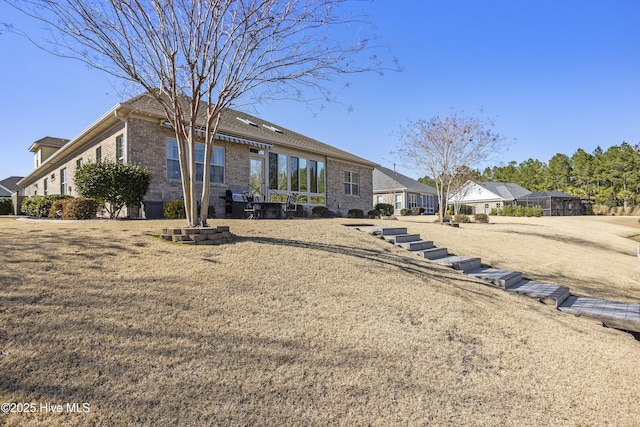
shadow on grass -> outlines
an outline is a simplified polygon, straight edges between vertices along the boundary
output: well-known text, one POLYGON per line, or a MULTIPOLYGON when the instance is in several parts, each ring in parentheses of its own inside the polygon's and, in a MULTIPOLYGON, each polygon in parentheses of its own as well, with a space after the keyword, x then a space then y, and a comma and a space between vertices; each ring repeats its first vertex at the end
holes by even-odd
MULTIPOLYGON (((286 247, 294 247, 332 254, 338 254, 359 259, 365 259, 389 268, 394 268, 410 274, 428 277, 474 294, 477 297, 481 297, 490 300, 496 299, 490 294, 475 291, 466 287, 462 288, 459 284, 463 283, 486 286, 495 289, 496 287, 459 272, 432 264, 410 253, 402 254, 397 254, 381 249, 366 249, 352 246, 329 244, 288 239, 253 236, 245 236, 233 235, 236 243, 250 242, 254 243, 286 247), (450 274, 443 273, 448 271, 450 274)), ((389 244, 389 248, 395 247, 389 244)))
POLYGON ((575 237, 554 235, 510 230, 508 234, 530 236, 546 239, 562 243, 567 243, 582 247, 587 247, 603 251, 608 251, 630 256, 634 256, 637 254, 629 254, 629 253, 610 246, 606 246, 596 241, 583 239, 575 237))

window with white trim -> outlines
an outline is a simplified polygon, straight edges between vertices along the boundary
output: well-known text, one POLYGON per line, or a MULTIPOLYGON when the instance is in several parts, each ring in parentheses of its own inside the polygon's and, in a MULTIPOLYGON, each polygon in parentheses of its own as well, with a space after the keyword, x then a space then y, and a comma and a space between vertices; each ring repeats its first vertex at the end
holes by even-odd
POLYGON ((402 209, 402 195, 400 194, 396 194, 395 197, 395 209, 402 209))
POLYGON ((66 188, 67 190, 67 173, 66 168, 64 168, 60 170, 60 194, 64 195, 65 194, 67 193, 66 188))
POLYGON ((47 194, 48 196, 48 179, 46 178, 45 177, 43 185, 44 187, 43 189, 45 197, 47 194))
POLYGON ((116 138, 116 159, 118 163, 124 163, 125 159, 125 155, 124 142, 123 136, 121 135, 116 138))
POLYGON ((350 195, 359 196, 359 173, 351 171, 345 171, 345 194, 350 195))
MULTIPOLYGON (((166 144, 167 170, 167 179, 174 180, 181 180, 181 174, 177 141, 173 138, 168 138, 166 144)), ((210 183, 224 184, 225 152, 223 147, 212 146, 213 150, 210 165, 210 183)), ((205 148, 204 144, 196 143, 195 148, 196 172, 196 178, 197 182, 202 182, 204 175, 204 158, 205 148)))
POLYGON ((269 201, 274 202, 284 202, 289 191, 293 191, 299 194, 298 204, 307 204, 322 205, 326 203, 325 185, 326 173, 324 162, 272 152, 268 153, 268 179, 269 201))

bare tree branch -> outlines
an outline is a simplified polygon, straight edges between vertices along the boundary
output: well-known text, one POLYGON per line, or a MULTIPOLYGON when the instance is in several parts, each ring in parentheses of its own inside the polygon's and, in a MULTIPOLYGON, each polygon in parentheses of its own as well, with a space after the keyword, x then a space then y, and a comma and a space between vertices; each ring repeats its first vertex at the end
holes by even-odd
POLYGON ((405 127, 401 127, 399 134, 401 144, 398 151, 406 166, 414 169, 424 174, 425 170, 434 179, 438 195, 440 222, 444 221, 447 204, 450 195, 461 182, 470 169, 478 166, 500 150, 506 148, 505 138, 489 129, 494 123, 479 118, 473 115, 455 114, 449 117, 436 116, 428 121, 420 120, 408 123, 405 127))
MULTIPOLYGON (((206 224, 206 209, 208 205, 210 169, 206 163, 201 201, 203 213, 197 218, 195 150, 196 129, 201 126, 207 130, 204 134, 205 151, 210 157, 221 111, 242 100, 254 102, 267 98, 309 99, 308 90, 318 93, 322 99, 331 99, 327 85, 342 75, 372 71, 382 73, 385 68, 375 52, 386 49, 371 37, 363 37, 345 45, 338 35, 349 29, 357 32, 370 25, 363 16, 344 16, 341 7, 353 2, 342 0, 88 0, 3 0, 21 11, 44 24, 50 31, 51 38, 45 42, 35 41, 36 45, 58 56, 76 59, 144 89, 159 103, 175 131, 177 139, 185 205, 189 225, 206 224)), ((399 70, 396 63, 390 69, 399 70)))

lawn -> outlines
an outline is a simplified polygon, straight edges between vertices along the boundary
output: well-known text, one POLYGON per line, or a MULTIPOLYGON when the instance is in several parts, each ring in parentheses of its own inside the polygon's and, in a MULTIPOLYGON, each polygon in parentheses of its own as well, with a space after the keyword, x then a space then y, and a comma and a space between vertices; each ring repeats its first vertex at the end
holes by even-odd
MULTIPOLYGON (((487 286, 481 281, 426 262, 390 244, 342 225, 350 220, 217 221, 212 225, 230 225, 234 243, 220 246, 184 246, 159 239, 161 227, 180 225, 181 221, 36 222, 2 218, 0 289, 0 402, 34 403, 35 413, 0 414, 1 425, 572 425, 637 425, 640 414, 636 396, 640 395, 640 343, 630 334, 602 327, 592 320, 566 315, 538 302, 487 286), (67 413, 66 404, 79 403, 80 413, 67 413), (62 404, 63 414, 46 410, 62 404)), ((638 261, 635 257, 634 223, 585 217, 571 229, 565 221, 543 218, 450 228, 414 219, 386 223, 402 224, 461 255, 481 255, 485 262, 567 282, 574 292, 606 294, 612 299, 638 301, 638 261), (583 259, 583 247, 589 240, 600 258, 599 244, 618 251, 613 259, 583 259), (616 276, 576 287, 575 283, 600 274, 600 262, 619 271, 616 276), (509 236, 523 244, 522 254, 505 242, 509 236), (541 253, 560 259, 545 261, 529 257, 541 253), (616 285, 618 276, 629 280, 616 285), (587 236, 577 237, 586 226, 587 236)))

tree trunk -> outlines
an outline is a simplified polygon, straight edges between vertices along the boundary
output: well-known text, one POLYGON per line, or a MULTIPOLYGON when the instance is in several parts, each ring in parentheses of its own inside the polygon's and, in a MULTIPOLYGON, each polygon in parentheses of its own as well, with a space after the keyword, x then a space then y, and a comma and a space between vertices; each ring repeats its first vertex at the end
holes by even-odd
POLYGON ((213 153, 213 143, 215 140, 220 119, 220 113, 218 113, 216 117, 215 122, 212 128, 207 123, 205 141, 204 166, 203 181, 201 201, 200 218, 200 223, 203 227, 207 225, 208 209, 210 196, 211 160, 213 153))

